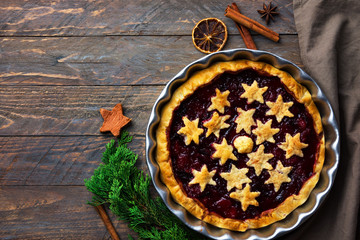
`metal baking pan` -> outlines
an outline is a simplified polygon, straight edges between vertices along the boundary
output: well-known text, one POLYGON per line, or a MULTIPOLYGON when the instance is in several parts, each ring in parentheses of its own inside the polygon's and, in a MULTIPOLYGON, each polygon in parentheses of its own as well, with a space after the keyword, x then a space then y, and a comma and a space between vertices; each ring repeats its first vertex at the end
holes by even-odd
POLYGON ((334 113, 327 98, 316 82, 307 74, 295 64, 276 55, 268 52, 256 50, 242 49, 234 49, 232 50, 222 51, 208 55, 200 59, 193 62, 180 71, 174 78, 169 81, 154 104, 149 120, 146 132, 146 159, 152 180, 155 187, 164 202, 170 210, 190 228, 203 234, 208 237, 215 239, 272 239, 283 235, 291 231, 299 226, 311 216, 318 208, 329 192, 334 180, 339 161, 339 150, 340 146, 339 137, 339 132, 334 113), (280 221, 263 228, 248 230, 244 232, 237 232, 219 228, 204 222, 194 217, 181 206, 175 202, 171 196, 169 191, 160 179, 160 170, 157 164, 155 155, 156 149, 156 131, 160 118, 161 109, 169 100, 177 87, 187 80, 194 72, 204 69, 213 64, 220 61, 229 61, 243 59, 264 62, 289 73, 300 83, 308 89, 320 113, 324 130, 325 138, 325 160, 319 181, 306 202, 295 210, 284 219, 280 221))

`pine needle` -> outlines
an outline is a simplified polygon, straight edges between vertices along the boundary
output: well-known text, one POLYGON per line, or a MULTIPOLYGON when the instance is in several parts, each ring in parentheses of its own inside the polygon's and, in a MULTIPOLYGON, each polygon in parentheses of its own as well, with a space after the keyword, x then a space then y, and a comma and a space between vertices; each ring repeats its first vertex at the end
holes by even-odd
MULTIPOLYGON (((175 216, 170 212, 159 197, 154 199, 150 197, 149 187, 151 179, 135 166, 138 156, 129 149, 127 145, 132 139, 128 132, 123 131, 116 146, 114 139, 106 145, 106 149, 102 157, 102 164, 94 171, 94 175, 89 179, 85 179, 85 185, 89 191, 95 194, 89 204, 95 206, 107 203, 111 211, 120 219, 128 223, 129 228, 138 233, 139 239, 156 239, 160 240, 169 239, 177 239, 181 240, 190 239, 206 239, 205 237, 191 230, 187 227, 175 216)), ((128 239, 133 239, 130 235, 128 239)))

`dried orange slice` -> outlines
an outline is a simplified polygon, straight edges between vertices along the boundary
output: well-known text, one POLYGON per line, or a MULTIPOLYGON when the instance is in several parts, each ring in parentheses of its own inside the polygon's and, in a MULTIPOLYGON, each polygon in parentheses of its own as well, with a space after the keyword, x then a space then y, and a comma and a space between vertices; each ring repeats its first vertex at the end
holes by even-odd
POLYGON ((225 44, 227 40, 227 36, 228 34, 226 25, 220 20, 216 18, 206 18, 199 21, 193 29, 192 34, 192 39, 193 43, 198 50, 204 53, 211 53, 216 52, 222 49, 225 44))

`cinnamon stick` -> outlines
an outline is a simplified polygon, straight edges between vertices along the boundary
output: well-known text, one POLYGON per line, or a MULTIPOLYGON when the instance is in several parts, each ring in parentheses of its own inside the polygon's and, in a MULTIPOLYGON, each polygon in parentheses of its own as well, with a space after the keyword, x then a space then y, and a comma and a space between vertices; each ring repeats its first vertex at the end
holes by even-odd
MULTIPOLYGON (((241 25, 234 21, 237 28, 247 48, 251 49, 256 50, 257 48, 248 29, 245 27, 241 25)), ((239 13, 240 13, 240 11, 236 3, 234 2, 230 5, 230 9, 231 8, 239 13)))
POLYGON ((240 17, 251 23, 264 30, 265 31, 266 31, 276 36, 279 36, 279 34, 273 31, 265 26, 254 20, 241 14, 242 13, 238 13, 239 17, 240 17))
POLYGON ((262 25, 254 20, 251 19, 247 17, 236 11, 229 6, 226 9, 225 16, 230 18, 240 24, 252 30, 257 32, 262 35, 276 42, 280 41, 279 40, 279 34, 262 25))
POLYGON ((120 239, 116 231, 103 206, 104 205, 100 205, 98 206, 94 206, 94 207, 100 216, 106 227, 111 236, 112 240, 120 240, 120 239))

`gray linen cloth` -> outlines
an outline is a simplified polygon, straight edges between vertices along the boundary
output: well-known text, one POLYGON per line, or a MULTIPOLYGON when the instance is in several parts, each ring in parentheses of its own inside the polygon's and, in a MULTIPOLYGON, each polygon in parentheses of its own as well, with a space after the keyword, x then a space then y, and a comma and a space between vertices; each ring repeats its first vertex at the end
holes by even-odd
POLYGON ((294 0, 294 15, 299 38, 302 60, 305 66, 305 70, 321 87, 329 99, 336 114, 341 134, 341 147, 340 162, 334 185, 325 202, 312 217, 295 231, 284 236, 283 239, 324 239, 328 240, 349 239, 360 239, 359 228, 360 170, 360 0, 294 0))

